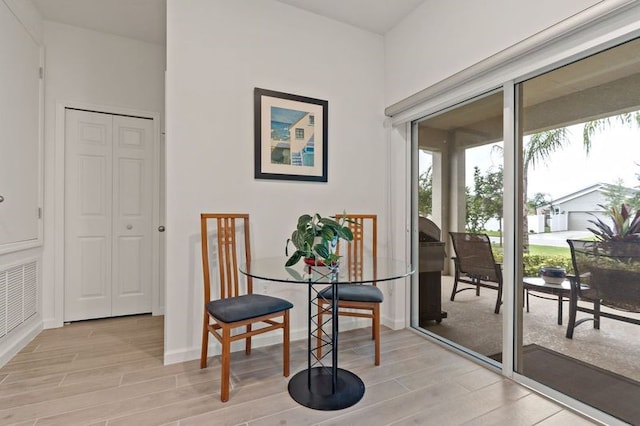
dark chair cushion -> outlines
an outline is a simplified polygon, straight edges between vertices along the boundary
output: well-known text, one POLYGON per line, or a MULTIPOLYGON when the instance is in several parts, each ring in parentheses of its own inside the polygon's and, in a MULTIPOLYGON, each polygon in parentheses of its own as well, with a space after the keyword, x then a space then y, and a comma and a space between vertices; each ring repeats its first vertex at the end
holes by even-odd
POLYGON ((258 294, 251 294, 212 301, 206 304, 207 311, 215 318, 223 322, 228 323, 235 322, 283 311, 292 308, 293 304, 286 300, 270 296, 258 294))
MULTIPOLYGON (((338 288, 338 300, 361 302, 375 302, 379 303, 383 302, 383 293, 378 287, 371 285, 345 284, 341 284, 337 286, 338 288)), ((332 285, 318 292, 322 297, 329 300, 332 298, 332 285)))

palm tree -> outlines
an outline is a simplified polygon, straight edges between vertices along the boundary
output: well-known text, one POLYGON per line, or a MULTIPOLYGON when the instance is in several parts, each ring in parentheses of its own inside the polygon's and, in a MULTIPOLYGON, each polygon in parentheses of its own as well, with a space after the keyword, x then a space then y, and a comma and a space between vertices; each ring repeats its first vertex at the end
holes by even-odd
MULTIPOLYGON (((548 130, 533 134, 523 152, 523 209, 522 213, 523 221, 523 253, 529 253, 528 215, 527 200, 526 198, 528 181, 528 172, 529 166, 536 167, 536 165, 546 163, 556 151, 566 146, 569 142, 569 132, 567 128, 559 128, 548 130)), ((610 117, 585 122, 583 132, 583 146, 587 155, 590 153, 592 138, 596 133, 602 132, 609 128, 612 124, 612 118, 624 125, 632 127, 635 126, 640 127, 640 111, 636 111, 629 113, 625 113, 610 117)), ((498 145, 496 148, 501 149, 498 145)))
MULTIPOLYGON (((558 128, 537 133, 532 135, 523 153, 523 190, 522 194, 523 200, 523 208, 522 212, 523 226, 523 252, 528 254, 529 250, 528 215, 527 197, 528 175, 529 166, 535 168, 537 164, 546 163, 550 158, 553 153, 562 148, 569 142, 568 137, 569 131, 565 128, 558 128)), ((585 150, 588 155, 591 145, 591 139, 584 139, 584 144, 585 150)))

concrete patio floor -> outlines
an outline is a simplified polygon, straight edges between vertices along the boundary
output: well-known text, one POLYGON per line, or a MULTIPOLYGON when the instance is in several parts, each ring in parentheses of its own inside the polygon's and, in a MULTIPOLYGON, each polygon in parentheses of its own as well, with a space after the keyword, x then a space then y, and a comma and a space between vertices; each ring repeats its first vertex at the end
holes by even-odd
MULTIPOLYGON (((530 296, 530 312, 523 311, 523 344, 537 344, 640 382, 640 326, 602 317, 600 330, 594 329, 591 321, 582 324, 575 329, 573 339, 567 339, 565 335, 569 312, 568 303, 563 304, 563 325, 557 325, 557 300, 548 300, 530 296)), ((449 300, 454 277, 442 276, 442 310, 448 312, 448 317, 442 320, 441 324, 430 322, 427 330, 470 349, 479 354, 487 356, 502 352, 502 329, 504 308, 497 315, 493 313, 496 297, 496 290, 482 289, 479 297, 475 295, 475 291, 466 291, 457 294, 454 303, 449 300)), ((579 311, 578 319, 588 315, 579 311)), ((639 318, 639 314, 627 314, 639 318)))

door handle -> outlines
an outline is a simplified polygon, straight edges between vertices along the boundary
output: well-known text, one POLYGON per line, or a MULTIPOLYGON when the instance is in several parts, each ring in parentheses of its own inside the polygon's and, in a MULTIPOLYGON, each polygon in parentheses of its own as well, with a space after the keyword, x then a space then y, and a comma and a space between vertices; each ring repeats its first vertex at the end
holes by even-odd
POLYGON ((158 229, 159 232, 165 232, 165 226, 159 226, 158 229))
POLYGON ((0 195, 0 203, 4 201, 4 197, 0 195))
POLYGON ((130 224, 128 224, 127 226, 126 224, 126 229, 129 230, 130 230, 134 227, 130 224))

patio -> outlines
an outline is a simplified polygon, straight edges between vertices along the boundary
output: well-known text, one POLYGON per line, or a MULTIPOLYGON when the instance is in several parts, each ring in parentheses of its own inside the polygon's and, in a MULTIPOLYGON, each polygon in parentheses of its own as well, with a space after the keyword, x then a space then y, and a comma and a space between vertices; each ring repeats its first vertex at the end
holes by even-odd
MULTIPOLYGON (((601 329, 595 330, 591 321, 576 327, 573 339, 567 339, 565 335, 568 319, 568 302, 564 303, 562 326, 557 324, 557 301, 530 297, 530 312, 523 312, 523 345, 536 344, 585 362, 627 377, 640 382, 640 371, 637 360, 640 356, 640 330, 639 326, 605 318, 601 318, 601 329)), ((448 313, 448 317, 439 324, 430 321, 427 330, 485 356, 497 354, 502 351, 502 334, 503 308, 497 315, 492 312, 495 301, 495 292, 483 288, 478 298, 473 291, 466 291, 458 294, 454 302, 449 301, 453 280, 453 276, 442 276, 442 309, 448 313)), ((587 316, 579 311, 578 318, 587 316)), ((639 318, 639 314, 626 314, 639 318)))

